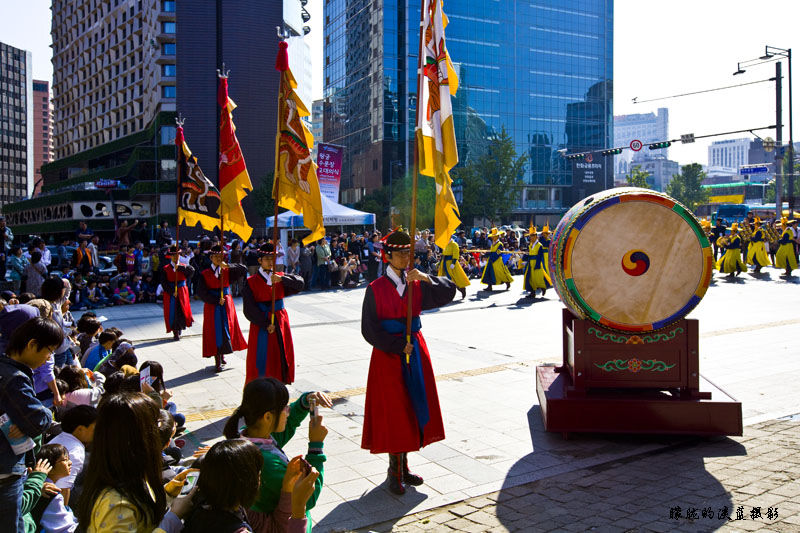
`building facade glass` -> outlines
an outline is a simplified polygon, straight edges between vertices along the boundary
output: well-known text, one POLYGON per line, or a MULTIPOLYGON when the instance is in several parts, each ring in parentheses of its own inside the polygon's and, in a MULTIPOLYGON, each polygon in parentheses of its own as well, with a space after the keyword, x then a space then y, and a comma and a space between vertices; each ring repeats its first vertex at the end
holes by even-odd
MULTIPOLYGON (((444 8, 450 22, 446 32, 449 52, 461 80, 453 105, 461 165, 483 155, 489 142, 504 128, 513 139, 518 154, 527 154, 528 160, 516 213, 559 212, 584 196, 611 186, 612 165, 597 157, 573 173, 573 164, 562 158, 558 150, 581 151, 612 147, 613 0, 472 0, 468 2, 445 1, 444 8)), ((412 139, 415 120, 420 1, 393 0, 331 0, 325 4, 325 138, 330 142, 346 146, 342 188, 345 202, 356 201, 361 193, 387 183, 390 176, 411 167, 413 152, 408 141, 412 139)))

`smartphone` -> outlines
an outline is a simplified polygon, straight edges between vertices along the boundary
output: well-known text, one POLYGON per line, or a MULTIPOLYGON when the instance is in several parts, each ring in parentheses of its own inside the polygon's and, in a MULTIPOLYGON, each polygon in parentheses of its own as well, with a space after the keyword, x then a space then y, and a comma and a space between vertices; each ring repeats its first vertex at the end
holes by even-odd
POLYGON ((180 493, 180 495, 184 496, 189 494, 196 484, 199 478, 199 472, 192 472, 186 475, 185 483, 180 493))
POLYGON ((312 420, 315 421, 319 415, 318 414, 318 406, 315 398, 311 397, 313 398, 309 398, 309 402, 312 420))
POLYGON ((301 462, 303 466, 303 475, 306 476, 311 472, 312 467, 308 461, 307 462, 304 458, 300 458, 301 462))

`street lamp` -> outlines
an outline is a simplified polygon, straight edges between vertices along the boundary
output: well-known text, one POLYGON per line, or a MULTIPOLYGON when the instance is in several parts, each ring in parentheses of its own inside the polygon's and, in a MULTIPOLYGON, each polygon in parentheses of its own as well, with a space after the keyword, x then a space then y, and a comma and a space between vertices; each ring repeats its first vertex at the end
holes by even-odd
POLYGON ((776 84, 776 140, 778 148, 775 159, 779 166, 776 173, 776 218, 782 216, 783 167, 782 140, 782 89, 781 58, 786 58, 788 63, 789 93, 789 149, 790 173, 788 177, 788 197, 790 214, 794 209, 794 158, 792 100, 792 74, 791 49, 785 49, 767 45, 763 55, 756 59, 737 63, 737 71, 733 75, 743 74, 746 70, 742 66, 749 68, 761 64, 769 62, 775 62, 776 70, 775 80, 776 84))

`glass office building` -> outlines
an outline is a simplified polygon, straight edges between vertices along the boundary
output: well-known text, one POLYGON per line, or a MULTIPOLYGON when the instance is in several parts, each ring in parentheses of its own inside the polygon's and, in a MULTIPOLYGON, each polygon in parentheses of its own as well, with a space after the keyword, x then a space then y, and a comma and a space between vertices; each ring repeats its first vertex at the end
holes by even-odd
MULTIPOLYGON (((527 221, 532 214, 558 214, 586 195, 613 186, 612 164, 598 154, 574 163, 559 153, 602 149, 613 145, 612 87, 613 67, 613 0, 472 0, 465 2, 450 0, 443 4, 450 23, 446 31, 449 52, 461 82, 453 106, 461 165, 481 156, 503 127, 513 139, 518 153, 529 156, 514 218, 527 221)), ((345 146, 342 189, 344 202, 353 202, 411 167, 413 130, 415 119, 420 2, 416 0, 328 0, 325 5, 325 141, 345 146)))

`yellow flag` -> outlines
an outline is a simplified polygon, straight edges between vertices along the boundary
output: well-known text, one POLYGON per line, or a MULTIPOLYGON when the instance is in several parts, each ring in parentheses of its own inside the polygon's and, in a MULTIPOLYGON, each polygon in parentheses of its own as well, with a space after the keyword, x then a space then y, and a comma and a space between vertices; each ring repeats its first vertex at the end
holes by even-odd
POLYGON ((279 44, 279 53, 276 67, 281 73, 279 101, 279 123, 276 141, 276 167, 273 189, 273 197, 278 205, 303 216, 303 225, 311 231, 310 235, 303 239, 304 245, 324 237, 325 231, 319 185, 316 171, 317 167, 311 155, 314 140, 313 136, 301 119, 310 113, 294 90, 298 86, 288 66, 287 46, 285 41, 279 44))
POLYGON ((435 243, 443 249, 460 223, 458 207, 453 192, 449 170, 458 163, 458 157, 450 97, 456 93, 458 80, 445 45, 445 28, 448 20, 442 12, 442 0, 425 0, 422 27, 423 35, 419 57, 420 92, 417 104, 417 114, 416 137, 418 149, 420 173, 434 178, 436 183, 435 228, 435 243))

